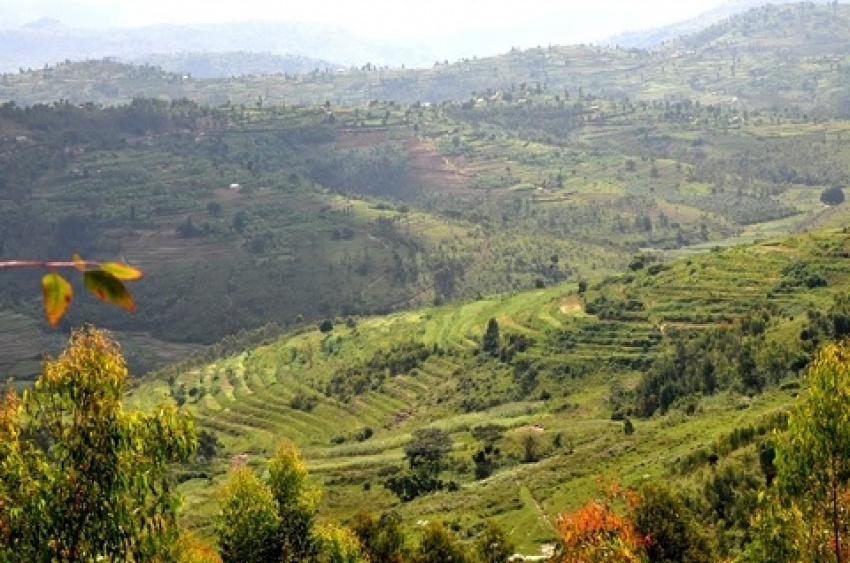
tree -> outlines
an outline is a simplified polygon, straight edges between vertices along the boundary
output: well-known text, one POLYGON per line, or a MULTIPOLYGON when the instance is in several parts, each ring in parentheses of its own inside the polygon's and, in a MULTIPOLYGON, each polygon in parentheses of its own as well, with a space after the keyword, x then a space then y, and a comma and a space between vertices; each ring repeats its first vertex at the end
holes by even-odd
POLYGON ((639 499, 634 507, 632 516, 636 530, 641 537, 648 538, 645 548, 649 561, 663 563, 698 563, 715 561, 708 542, 693 514, 681 497, 662 484, 647 484, 639 491, 639 499))
POLYGON ((283 443, 269 463, 269 475, 268 484, 274 496, 281 521, 280 534, 284 561, 306 561, 317 552, 316 540, 312 532, 319 496, 318 492, 307 488, 307 472, 306 467, 296 447, 290 443, 283 443))
POLYGON ((263 563, 267 561, 278 561, 282 552, 279 531, 281 521, 277 511, 276 501, 270 489, 249 468, 242 466, 233 470, 221 491, 220 505, 221 510, 216 527, 220 553, 224 562, 263 563))
POLYGON ((490 476, 496 468, 501 455, 500 449, 492 443, 485 443, 482 447, 477 450, 471 457, 474 464, 474 475, 477 480, 484 479, 490 476))
POLYGON ((476 542, 476 555, 480 563, 503 563, 507 562, 514 552, 514 545, 507 536, 504 531, 499 525, 492 521, 488 521, 485 529, 476 542))
POLYGON ((207 207, 207 211, 210 216, 214 218, 220 218, 224 215, 222 206, 218 201, 213 201, 208 203, 207 207))
POLYGON ((758 509, 750 523, 752 539, 739 559, 743 563, 762 563, 768 561, 829 561, 830 553, 823 549, 824 545, 812 544, 810 531, 813 524, 805 522, 805 516, 796 503, 790 503, 773 486, 767 493, 760 497, 758 509), (818 557, 811 558, 816 552, 818 557))
POLYGON ((442 523, 432 522, 427 525, 417 553, 414 559, 415 563, 464 563, 468 562, 468 556, 463 548, 442 523))
POLYGON ((482 341, 482 351, 494 357, 498 356, 500 351, 501 345, 500 331, 498 322, 495 318, 491 318, 488 322, 482 341))
POLYGON ((355 517, 351 526, 353 531, 358 538, 365 552, 369 557, 370 561, 378 561, 388 563, 401 563, 408 560, 408 551, 405 544, 405 537, 401 527, 401 517, 395 512, 389 512, 381 515, 377 520, 367 513, 361 511, 355 517))
POLYGON ((771 486, 776 476, 776 469, 775 462, 776 450, 775 445, 772 441, 768 440, 759 444, 758 451, 760 468, 765 479, 765 483, 767 487, 771 486))
POLYGON ((420 471, 428 475, 437 476, 442 469, 442 462, 447 453, 452 450, 452 441, 447 432, 437 428, 419 428, 415 432, 412 440, 405 445, 404 452, 411 469, 415 471, 420 471))
POLYGON ((578 283, 578 292, 580 295, 585 294, 588 288, 588 284, 586 280, 580 280, 578 283))
POLYGON ((834 186, 823 190, 820 199, 823 204, 832 206, 839 205, 845 201, 845 195, 841 187, 837 186, 834 186))
MULTIPOLYGON (((821 349, 805 373, 809 381, 809 390, 804 400, 790 417, 787 439, 777 447, 776 460, 777 477, 776 482, 785 504, 800 512, 805 520, 812 523, 810 543, 817 551, 826 546, 838 563, 848 560, 848 543, 846 539, 849 524, 844 496, 847 492, 847 483, 850 478, 850 341, 837 344, 830 344, 821 349)), ((803 559, 818 560, 810 552, 803 559)))
POLYGON ((263 482, 251 471, 244 467, 236 468, 222 490, 219 502, 222 508, 216 525, 223 562, 299 561, 310 560, 319 554, 319 543, 315 534, 314 522, 318 498, 315 492, 307 488, 306 479, 307 473, 306 468, 295 446, 287 443, 281 446, 269 462, 269 478, 263 482))
POLYGON ((318 551, 317 563, 368 563, 357 537, 351 530, 337 526, 327 524, 318 526, 316 530, 316 535, 318 551))
POLYGON ((217 435, 212 432, 205 430, 201 430, 198 435, 198 444, 197 453, 198 457, 203 459, 208 464, 219 452, 223 446, 217 435))
POLYGON ((539 446, 537 438, 530 432, 524 435, 522 439, 523 452, 522 463, 535 463, 540 460, 538 448, 539 446))
POLYGON ((0 406, 0 561, 177 560, 176 547, 180 532, 175 522, 178 503, 167 477, 168 463, 191 459, 197 444, 193 421, 170 406, 161 406, 152 412, 124 411, 122 401, 128 385, 128 370, 115 342, 104 332, 90 327, 72 332, 67 348, 57 358, 47 361, 35 388, 19 397, 10 392, 0 406))
POLYGON ((558 535, 561 541, 558 552, 552 560, 556 563, 595 563, 599 562, 638 563, 645 561, 644 539, 639 533, 630 519, 617 513, 611 506, 615 500, 625 500, 630 507, 635 505, 636 497, 632 492, 614 486, 603 501, 593 500, 575 512, 559 516, 557 520, 558 535))

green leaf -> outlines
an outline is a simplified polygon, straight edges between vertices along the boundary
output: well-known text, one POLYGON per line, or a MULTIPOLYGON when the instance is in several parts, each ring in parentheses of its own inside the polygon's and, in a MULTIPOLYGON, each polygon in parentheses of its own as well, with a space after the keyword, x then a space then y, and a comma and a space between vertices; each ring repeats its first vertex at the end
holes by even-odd
POLYGON ((71 301, 73 293, 72 287, 68 281, 56 272, 50 272, 43 277, 41 282, 44 299, 45 311, 48 323, 51 327, 55 326, 65 313, 71 301))
POLYGON ((135 304, 132 297, 122 282, 116 276, 111 273, 101 269, 86 271, 83 276, 85 286, 87 290, 103 301, 111 303, 123 308, 131 312, 135 311, 135 304))
POLYGON ((100 269, 111 274, 116 278, 120 280, 133 280, 141 278, 143 274, 142 271, 126 264, 117 262, 106 262, 100 264, 100 269))

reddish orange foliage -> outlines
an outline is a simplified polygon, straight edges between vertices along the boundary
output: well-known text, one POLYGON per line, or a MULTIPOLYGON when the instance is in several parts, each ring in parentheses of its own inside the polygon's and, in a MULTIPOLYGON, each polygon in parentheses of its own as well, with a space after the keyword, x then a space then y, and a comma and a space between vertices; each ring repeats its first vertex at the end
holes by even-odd
POLYGON ((637 533, 631 520, 618 514, 610 505, 619 498, 632 508, 637 501, 637 496, 632 492, 613 485, 604 502, 593 500, 574 513, 560 515, 557 520, 557 526, 562 544, 559 552, 553 560, 559 563, 594 563, 603 561, 613 563, 637 563, 645 561, 644 547, 647 541, 637 533))

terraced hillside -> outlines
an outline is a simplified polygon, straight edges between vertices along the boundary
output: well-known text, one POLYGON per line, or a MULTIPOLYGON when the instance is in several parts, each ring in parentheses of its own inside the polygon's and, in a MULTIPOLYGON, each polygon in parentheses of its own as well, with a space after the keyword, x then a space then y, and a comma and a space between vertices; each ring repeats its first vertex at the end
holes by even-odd
POLYGON ((796 371, 786 365, 781 383, 768 384, 760 393, 741 394, 731 387, 675 404, 662 416, 633 420, 634 434, 623 434, 623 422, 611 418, 659 358, 665 357, 683 334, 695 334, 730 327, 755 310, 772 307, 765 342, 803 353, 798 336, 810 317, 828 309, 850 280, 850 236, 840 231, 818 232, 700 254, 663 264, 646 255, 632 265, 633 271, 580 290, 575 284, 380 317, 341 319, 327 333, 307 327, 266 345, 198 367, 174 366, 145 382, 134 392, 134 400, 149 403, 171 396, 185 402, 203 428, 215 432, 226 445, 220 459, 206 470, 211 479, 191 479, 182 485, 188 497, 187 519, 204 531, 215 508, 211 490, 234 455, 243 455, 258 465, 282 438, 292 439, 303 450, 314 478, 324 485, 323 515, 346 519, 362 508, 375 512, 397 509, 410 527, 420 520, 442 519, 473 535, 487 517, 501 522, 527 553, 554 539, 552 516, 578 505, 598 491, 599 479, 634 484, 648 478, 696 482, 708 474, 707 453, 721 451, 721 464, 752 455, 749 441, 735 447, 719 446, 735 429, 770 424, 772 413, 786 409, 796 392, 796 371), (403 445, 422 427, 444 429, 455 443, 444 475, 459 487, 401 503, 381 484, 404 465, 403 445), (485 427, 495 428, 501 454, 492 475, 477 481, 473 476, 473 458, 485 427), (494 357, 482 349, 482 335, 490 318, 500 327, 501 353, 494 357))

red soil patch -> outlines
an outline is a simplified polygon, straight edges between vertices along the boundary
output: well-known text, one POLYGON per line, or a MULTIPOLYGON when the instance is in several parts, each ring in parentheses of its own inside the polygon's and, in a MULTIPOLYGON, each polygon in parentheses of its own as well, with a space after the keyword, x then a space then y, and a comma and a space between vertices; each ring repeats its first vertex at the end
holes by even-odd
POLYGON ((410 158, 410 172, 427 191, 433 193, 448 193, 471 192, 468 183, 473 175, 462 167, 460 163, 450 161, 441 155, 431 146, 415 138, 410 138, 406 130, 395 127, 384 127, 368 129, 348 129, 340 131, 337 137, 337 141, 341 147, 365 147, 384 142, 404 140, 404 144, 410 158))
POLYGON ((412 138, 406 144, 410 157, 410 171, 429 191, 447 193, 471 192, 468 183, 471 175, 450 162, 432 147, 412 138))

